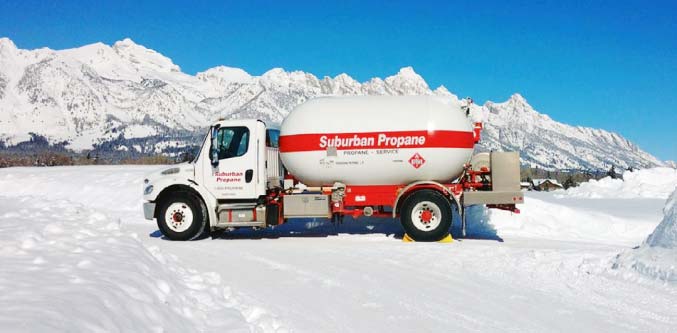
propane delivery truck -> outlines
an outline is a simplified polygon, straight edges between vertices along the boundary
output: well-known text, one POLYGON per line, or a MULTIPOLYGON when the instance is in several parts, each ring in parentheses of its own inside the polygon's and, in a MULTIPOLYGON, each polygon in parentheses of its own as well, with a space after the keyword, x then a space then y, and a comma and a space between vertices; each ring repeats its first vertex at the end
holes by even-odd
POLYGON ((467 110, 449 100, 431 96, 354 96, 350 97, 323 97, 310 100, 292 110, 278 129, 270 127, 261 120, 221 120, 212 124, 197 155, 191 163, 176 165, 150 175, 144 181, 144 214, 146 219, 155 219, 162 234, 170 240, 192 240, 216 230, 233 230, 239 228, 261 228, 281 225, 291 218, 326 218, 340 224, 344 216, 398 218, 408 238, 417 241, 438 241, 449 236, 453 214, 459 214, 465 236, 465 207, 482 203, 489 207, 519 212, 515 205, 521 203, 519 154, 515 152, 486 152, 473 154, 474 146, 480 139, 482 123, 471 123, 467 110))

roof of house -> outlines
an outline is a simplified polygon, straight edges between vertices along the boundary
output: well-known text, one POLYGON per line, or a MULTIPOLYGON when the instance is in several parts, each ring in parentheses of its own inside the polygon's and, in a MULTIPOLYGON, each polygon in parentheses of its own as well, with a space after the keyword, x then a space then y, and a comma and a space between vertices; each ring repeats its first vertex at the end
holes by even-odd
POLYGON ((554 185, 559 187, 563 187, 562 186, 556 179, 533 179, 533 182, 534 186, 539 186, 546 182, 549 182, 554 185))

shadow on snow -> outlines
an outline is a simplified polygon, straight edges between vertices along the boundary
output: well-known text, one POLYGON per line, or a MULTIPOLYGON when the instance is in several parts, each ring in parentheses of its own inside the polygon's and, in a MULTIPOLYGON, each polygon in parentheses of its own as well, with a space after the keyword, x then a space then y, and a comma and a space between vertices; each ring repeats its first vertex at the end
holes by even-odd
MULTIPOLYGON (((358 235, 375 234, 380 234, 398 239, 403 239, 404 231, 398 219, 380 218, 371 218, 363 217, 356 219, 346 216, 341 224, 335 225, 325 218, 300 218, 290 219, 283 225, 255 230, 248 228, 242 228, 226 232, 216 232, 212 234, 212 239, 270 239, 296 237, 327 237, 342 234, 358 235)), ((466 237, 462 237, 460 217, 455 210, 450 231, 454 239, 473 239, 503 241, 495 229, 489 222, 489 210, 483 206, 471 206, 466 209, 467 228, 466 237)), ((148 235, 152 237, 165 239, 159 229, 148 235)))

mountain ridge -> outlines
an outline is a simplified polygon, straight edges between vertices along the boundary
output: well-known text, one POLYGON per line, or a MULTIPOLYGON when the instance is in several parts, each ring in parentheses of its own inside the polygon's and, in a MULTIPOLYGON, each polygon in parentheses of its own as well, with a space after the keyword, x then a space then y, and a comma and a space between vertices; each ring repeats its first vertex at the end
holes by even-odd
MULTIPOLYGON (((10 146, 26 140, 34 133, 44 136, 51 142, 67 142, 69 148, 81 150, 110 142, 121 143, 113 149, 140 149, 135 146, 126 146, 124 141, 154 137, 158 139, 140 145, 143 152, 163 152, 162 137, 198 136, 209 123, 218 118, 257 118, 278 124, 297 105, 313 97, 331 95, 437 95, 459 104, 465 103, 443 86, 432 89, 412 67, 402 67, 396 75, 359 82, 345 73, 319 78, 310 73, 273 68, 259 76, 251 75, 239 67, 217 66, 192 75, 184 73, 171 59, 128 38, 116 42, 111 46, 101 43, 88 44, 81 47, 57 51, 46 48, 31 50, 18 49, 10 38, 0 38, 0 139, 10 146)), ((599 129, 562 124, 535 110, 520 93, 516 93, 503 103, 489 102, 471 107, 471 117, 486 124, 479 150, 520 150, 523 164, 546 169, 605 169, 612 165, 619 167, 647 167, 665 164, 618 134, 599 129)), ((190 144, 184 139, 176 141, 176 146, 190 144)))

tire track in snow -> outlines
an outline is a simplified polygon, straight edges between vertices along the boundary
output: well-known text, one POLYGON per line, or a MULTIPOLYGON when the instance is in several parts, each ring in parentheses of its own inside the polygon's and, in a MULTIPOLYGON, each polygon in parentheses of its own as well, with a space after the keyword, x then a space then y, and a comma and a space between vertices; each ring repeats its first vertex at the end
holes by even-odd
MULTIPOLYGON (((220 294, 227 300, 226 305, 239 310, 254 332, 290 332, 291 330, 275 315, 258 302, 252 299, 244 293, 234 291, 230 286, 226 286, 219 289, 210 288, 209 284, 216 285, 220 285, 222 280, 220 274, 213 272, 200 273, 196 270, 191 268, 186 268, 181 265, 170 265, 170 269, 175 270, 180 276, 184 277, 184 281, 195 290, 204 290, 208 287, 211 293, 220 294)), ((149 251, 155 255, 162 263, 168 260, 177 262, 180 261, 174 254, 164 254, 158 246, 148 246, 149 251)), ((196 252, 202 252, 200 249, 196 252)), ((219 316, 216 312, 214 315, 219 316)))

